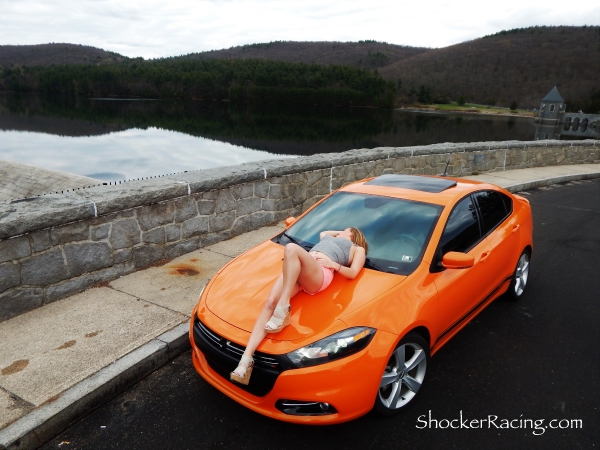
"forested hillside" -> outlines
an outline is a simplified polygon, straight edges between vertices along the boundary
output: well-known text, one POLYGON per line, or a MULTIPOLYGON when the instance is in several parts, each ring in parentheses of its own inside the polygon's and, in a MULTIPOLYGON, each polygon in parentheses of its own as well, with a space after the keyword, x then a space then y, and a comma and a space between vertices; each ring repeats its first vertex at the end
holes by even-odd
POLYGON ((303 42, 281 41, 254 44, 234 47, 227 49, 196 53, 182 56, 182 58, 192 58, 196 59, 207 58, 248 59, 264 59, 291 62, 301 62, 313 64, 334 64, 373 69, 383 67, 394 63, 426 52, 431 49, 420 47, 414 47, 397 45, 374 41, 347 42, 303 42))
MULTIPOLYGON (((600 95, 600 44, 599 27, 533 27, 504 32, 444 48, 435 49, 395 63, 380 69, 379 73, 386 78, 401 81, 400 101, 410 101, 420 96, 423 100, 446 99, 457 100, 461 97, 476 103, 494 103, 501 106, 508 106, 515 100, 520 107, 530 108, 539 107, 540 101, 554 86, 558 87, 570 110, 590 109, 591 97, 600 95)), ((600 109, 600 103, 593 109, 600 109)))
POLYGON ((94 47, 81 45, 61 43, 50 43, 52 44, 30 45, 0 45, 0 67, 23 66, 41 66, 67 64, 100 64, 119 62, 128 58, 118 54, 94 47))
POLYGON ((353 43, 327 42, 273 42, 146 61, 141 58, 132 59, 91 47, 63 44, 51 44, 36 46, 0 46, 0 90, 62 92, 93 96, 178 97, 257 102, 281 102, 367 106, 409 105, 415 103, 463 101, 507 107, 512 104, 528 109, 538 107, 542 98, 556 85, 564 98, 570 111, 600 112, 600 27, 542 27, 510 30, 444 48, 431 49, 402 46, 372 41, 353 43))
POLYGON ((226 100, 234 102, 260 102, 392 107, 395 100, 396 85, 367 70, 335 65, 320 65, 251 59, 245 60, 205 59, 201 60, 174 58, 146 61, 134 59, 115 64, 95 65, 65 65, 46 67, 27 67, 5 68, 0 76, 0 88, 22 92, 40 92, 97 97, 190 98, 206 100, 226 100))

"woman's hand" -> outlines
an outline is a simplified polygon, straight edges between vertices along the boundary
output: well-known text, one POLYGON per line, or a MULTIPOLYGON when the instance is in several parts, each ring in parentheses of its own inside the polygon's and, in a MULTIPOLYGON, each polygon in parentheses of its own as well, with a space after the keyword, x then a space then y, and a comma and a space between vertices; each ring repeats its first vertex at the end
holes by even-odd
POLYGON ((327 230, 322 232, 321 232, 319 237, 321 238, 319 239, 323 239, 324 236, 327 235, 334 237, 338 236, 341 232, 342 231, 332 230, 327 230))
POLYGON ((329 268, 333 269, 337 271, 338 270, 340 266, 338 263, 334 262, 327 256, 319 252, 319 253, 316 254, 316 260, 322 267, 329 268))

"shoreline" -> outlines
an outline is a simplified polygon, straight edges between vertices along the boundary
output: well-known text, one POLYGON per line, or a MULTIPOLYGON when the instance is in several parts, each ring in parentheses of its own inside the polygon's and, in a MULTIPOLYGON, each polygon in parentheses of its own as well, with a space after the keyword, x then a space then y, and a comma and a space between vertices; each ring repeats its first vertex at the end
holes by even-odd
POLYGON ((424 113, 447 114, 462 114, 484 116, 511 117, 519 117, 524 118, 535 119, 537 115, 533 116, 528 114, 520 113, 507 113, 487 112, 475 111, 453 110, 439 110, 427 108, 422 108, 411 107, 409 108, 394 108, 395 111, 414 112, 424 113))

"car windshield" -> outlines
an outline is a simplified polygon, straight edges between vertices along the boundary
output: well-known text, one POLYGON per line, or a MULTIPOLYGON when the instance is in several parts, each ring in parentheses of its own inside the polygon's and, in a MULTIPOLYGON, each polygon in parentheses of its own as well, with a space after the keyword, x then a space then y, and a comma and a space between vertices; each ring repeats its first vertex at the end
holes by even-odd
POLYGON ((361 229, 365 235, 369 248, 365 267, 395 274, 408 275, 414 271, 419 264, 434 227, 443 208, 442 206, 401 199, 363 194, 338 192, 321 203, 277 238, 277 242, 284 245, 292 241, 309 251, 319 240, 319 233, 325 230, 342 230, 349 227, 355 227, 361 229))

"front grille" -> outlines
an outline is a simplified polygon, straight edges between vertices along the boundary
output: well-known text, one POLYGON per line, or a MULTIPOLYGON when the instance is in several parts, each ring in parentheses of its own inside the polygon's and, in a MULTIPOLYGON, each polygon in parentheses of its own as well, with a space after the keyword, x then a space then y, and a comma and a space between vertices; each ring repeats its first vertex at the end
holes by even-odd
MULTIPOLYGON (((230 341, 210 329, 196 317, 194 324, 194 342, 204 355, 210 367, 221 376, 229 381, 229 375, 237 366, 245 347, 230 341)), ((263 396, 270 392, 281 372, 291 368, 291 362, 288 362, 287 357, 280 355, 272 355, 256 351, 254 355, 255 365, 248 386, 231 382, 240 388, 256 396, 263 396)))

